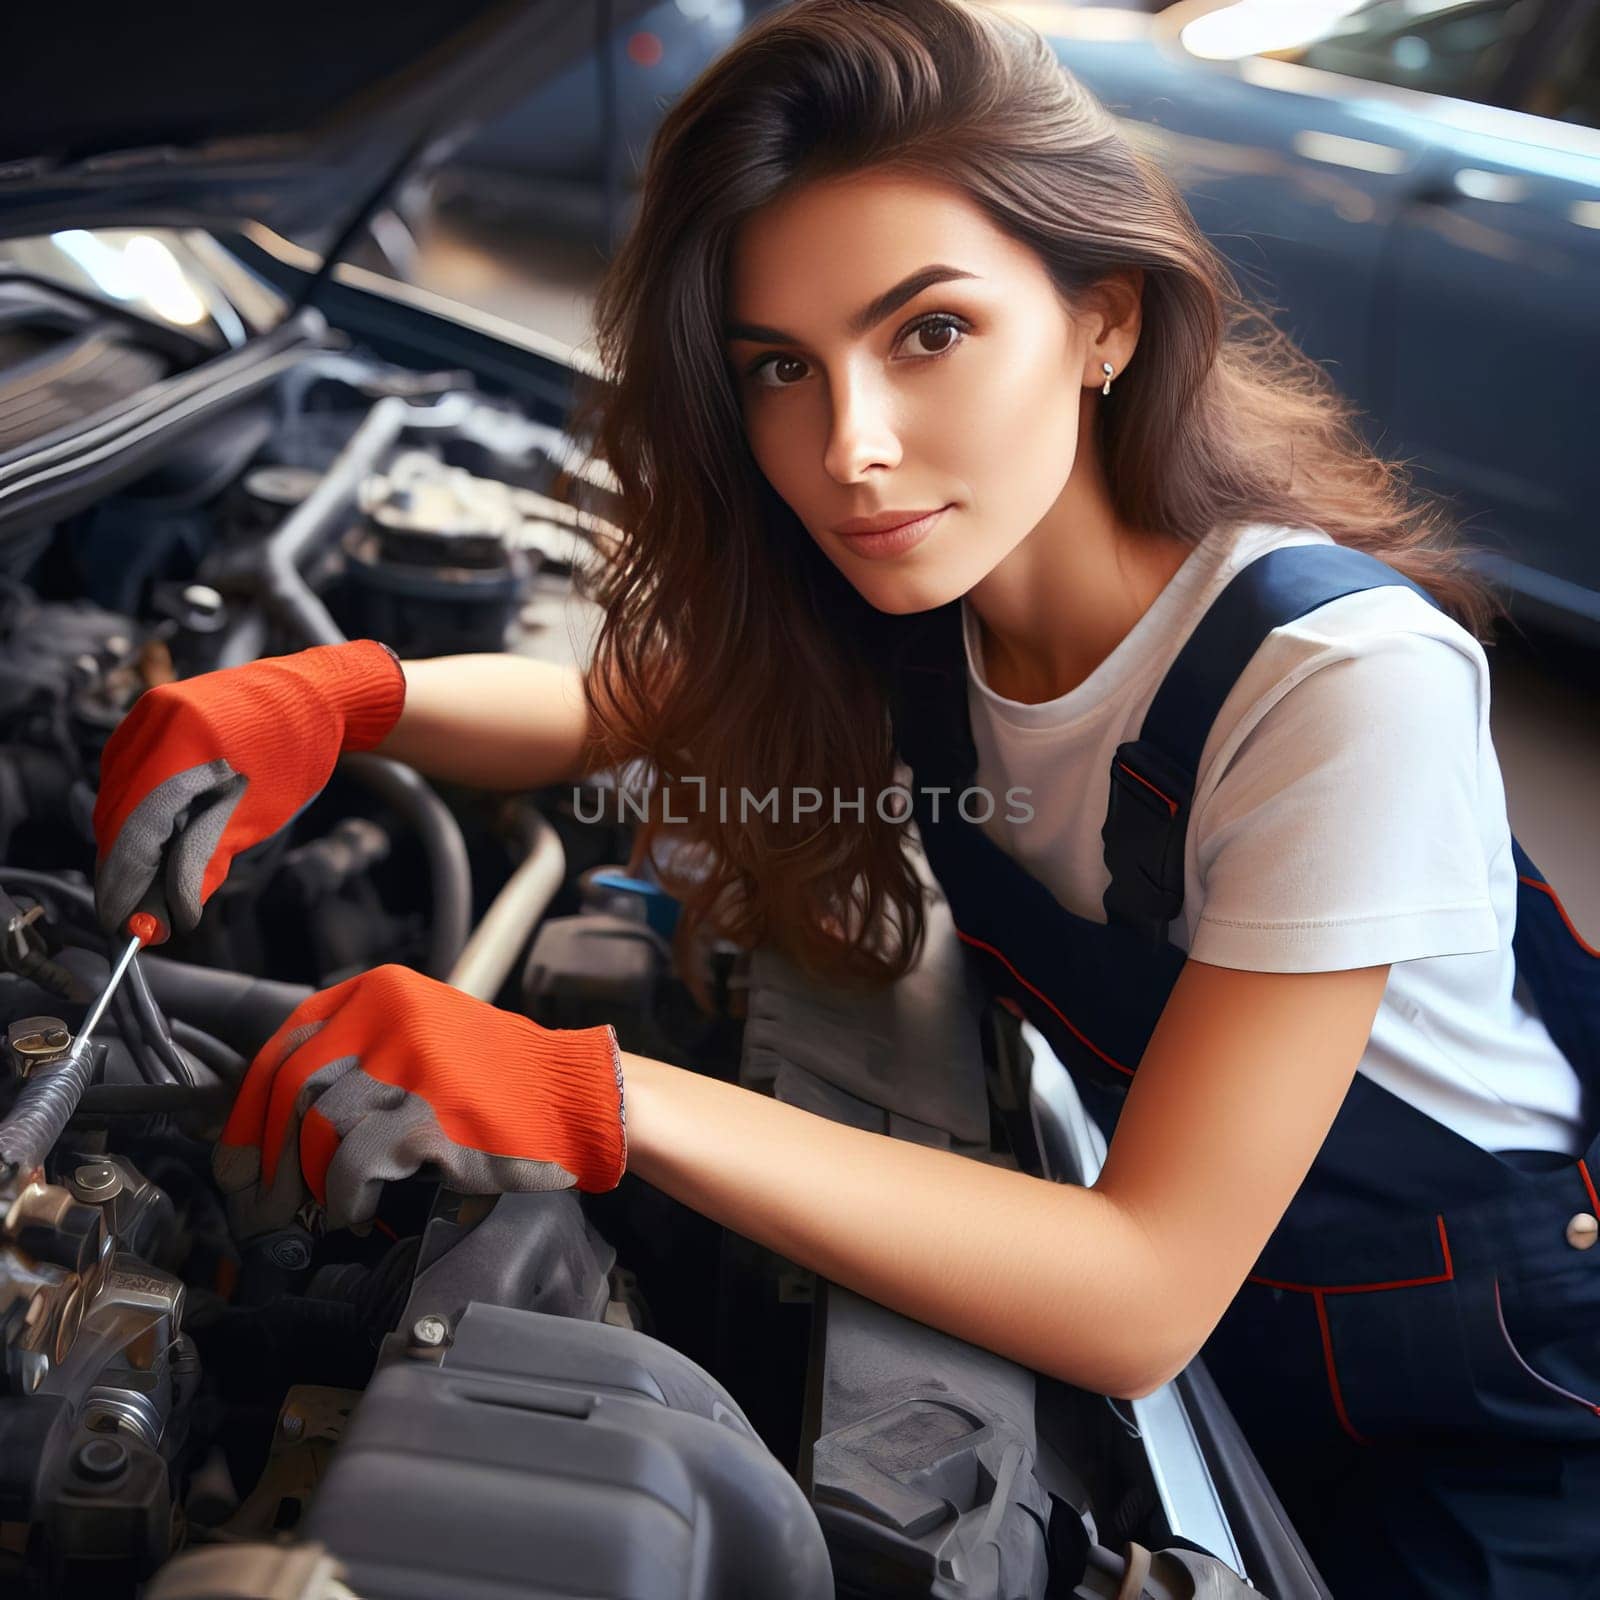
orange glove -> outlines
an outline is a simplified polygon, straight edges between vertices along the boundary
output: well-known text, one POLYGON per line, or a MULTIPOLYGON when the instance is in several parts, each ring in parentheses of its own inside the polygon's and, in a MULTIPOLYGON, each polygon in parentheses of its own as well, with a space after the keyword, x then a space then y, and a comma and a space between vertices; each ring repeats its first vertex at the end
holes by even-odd
POLYGON ((96 891, 99 915, 107 929, 118 930, 141 903, 159 910, 169 924, 191 931, 236 854, 277 832, 324 787, 341 752, 370 749, 383 741, 400 716, 405 696, 404 674, 393 651, 373 640, 321 646, 152 688, 141 695, 105 745, 93 822, 98 848, 96 891))
POLYGON ((253 1060, 213 1158, 237 1233, 246 1236, 289 1224, 309 1193, 327 1210, 329 1226, 349 1226, 374 1214, 382 1182, 412 1175, 429 1162, 448 1186, 471 1193, 615 1188, 627 1165, 621 1054, 613 1027, 553 1030, 490 1005, 408 968, 386 964, 314 995, 298 1006, 253 1060))

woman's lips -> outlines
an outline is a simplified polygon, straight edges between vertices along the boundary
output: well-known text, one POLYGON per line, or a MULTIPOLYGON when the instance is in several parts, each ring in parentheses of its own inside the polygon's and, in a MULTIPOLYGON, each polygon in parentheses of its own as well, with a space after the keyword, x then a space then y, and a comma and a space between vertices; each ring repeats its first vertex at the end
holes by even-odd
POLYGON ((946 506, 917 519, 882 532, 862 534, 842 534, 838 535, 852 553, 868 559, 883 559, 899 555, 912 548, 928 536, 951 506, 946 506))

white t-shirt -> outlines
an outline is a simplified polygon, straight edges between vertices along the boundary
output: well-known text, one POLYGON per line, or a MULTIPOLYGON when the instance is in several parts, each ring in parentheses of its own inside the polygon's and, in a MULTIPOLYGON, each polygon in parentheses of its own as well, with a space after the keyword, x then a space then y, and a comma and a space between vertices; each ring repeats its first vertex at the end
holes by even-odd
MULTIPOLYGON (((1575 1156, 1581 1149, 1580 1084, 1516 980, 1512 949, 1517 887, 1501 774, 1489 731, 1490 678, 1484 651, 1468 632, 1408 588, 1389 586, 1342 597, 1270 633, 1235 684, 1204 744, 1186 839, 1185 902, 1169 938, 1199 961, 1239 969, 1300 973, 1394 963, 1360 1069, 1375 1082, 1485 1149, 1547 1149, 1575 1156)), ((979 764, 975 782, 996 797, 984 831, 1078 916, 1105 923, 1102 896, 1109 882, 1101 837, 1112 757, 1119 744, 1136 738, 1163 675, 1213 599, 1242 565, 1273 547, 1332 542, 1320 531, 1253 525, 1202 540, 1127 636, 1081 685, 1053 701, 1029 705, 999 697, 985 683, 978 618, 963 601, 970 715, 979 764), (1013 785, 1029 790, 1030 820, 1002 798, 1013 785)))

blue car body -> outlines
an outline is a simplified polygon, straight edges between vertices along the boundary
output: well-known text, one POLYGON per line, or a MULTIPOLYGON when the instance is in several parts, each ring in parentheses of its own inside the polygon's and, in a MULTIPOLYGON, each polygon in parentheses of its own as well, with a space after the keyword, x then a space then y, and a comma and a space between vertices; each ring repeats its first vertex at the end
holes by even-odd
POLYGON ((1013 6, 1048 35, 1060 59, 1119 117, 1124 131, 1177 181, 1202 228, 1234 265, 1248 296, 1276 310, 1276 319, 1362 409, 1377 447, 1412 463, 1418 485, 1449 497, 1486 571, 1507 587, 1522 613, 1600 641, 1599 453, 1594 441, 1600 358, 1600 130, 1592 125, 1600 105, 1600 3, 1493 0, 1405 6, 1382 0, 1345 19, 1351 33, 1292 51, 1210 60, 1197 52, 1220 7, 1185 5, 1155 17, 1061 6, 1013 6), (1441 80, 1477 97, 1437 93, 1441 80), (1356 76, 1355 70, 1381 71, 1396 82, 1356 76))

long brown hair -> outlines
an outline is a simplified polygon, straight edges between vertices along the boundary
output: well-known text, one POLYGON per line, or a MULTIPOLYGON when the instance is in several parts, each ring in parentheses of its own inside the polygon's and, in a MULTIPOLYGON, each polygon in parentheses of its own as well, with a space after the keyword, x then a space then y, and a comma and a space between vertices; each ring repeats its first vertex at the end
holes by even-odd
POLYGON ((638 216, 598 289, 595 322, 605 381, 581 398, 574 425, 610 467, 620 489, 621 537, 593 590, 605 613, 585 691, 602 737, 595 764, 643 760, 659 784, 635 843, 683 902, 678 955, 708 929, 746 946, 769 941, 810 973, 840 982, 891 980, 912 965, 923 939, 923 888, 907 851, 906 823, 877 815, 872 799, 893 785, 896 769, 879 645, 892 625, 847 583, 766 481, 749 450, 722 334, 725 269, 737 225, 771 199, 808 180, 874 167, 955 184, 1003 231, 1034 249, 1066 302, 1119 269, 1143 269, 1141 351, 1098 416, 1098 440, 1116 513, 1125 524, 1197 542, 1215 527, 1259 521, 1311 527, 1381 558, 1428 590, 1460 622, 1482 636, 1494 613, 1440 510, 1413 497, 1401 468, 1370 453, 1324 373, 1245 299, 1170 181, 1127 143, 1111 118, 1029 27, 963 0, 800 0, 759 20, 687 90, 665 118, 649 151, 638 216), (743 806, 775 788, 784 797, 804 787, 867 797, 861 821, 835 826, 743 806), (668 861, 655 849, 668 811, 688 820, 668 861))

